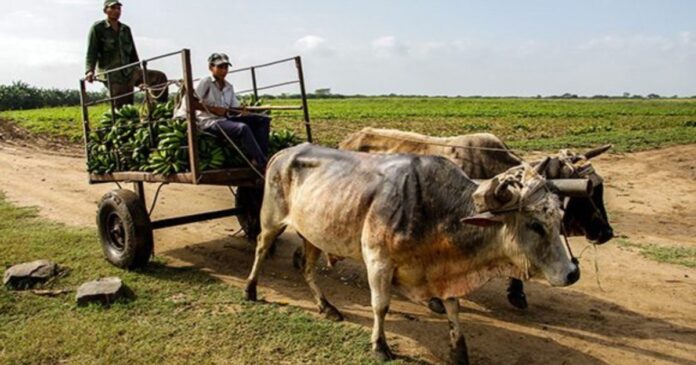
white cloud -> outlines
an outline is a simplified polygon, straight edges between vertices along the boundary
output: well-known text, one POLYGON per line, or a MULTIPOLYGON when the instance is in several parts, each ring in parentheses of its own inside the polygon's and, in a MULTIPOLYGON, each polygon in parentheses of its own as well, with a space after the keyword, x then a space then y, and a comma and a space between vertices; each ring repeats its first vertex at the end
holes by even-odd
POLYGON ((74 65, 81 64, 82 60, 80 56, 81 52, 82 44, 78 42, 64 41, 35 38, 23 38, 7 36, 0 37, 0 49, 5 50, 0 58, 5 63, 35 67, 66 65, 74 65))
POLYGON ((308 35, 299 39, 294 43, 294 47, 300 52, 305 53, 311 53, 319 55, 328 56, 334 54, 334 49, 329 46, 324 38, 314 35, 308 35))
POLYGON ((409 53, 409 47, 405 44, 401 42, 395 37, 390 35, 391 36, 384 36, 376 39, 372 41, 372 47, 376 52, 377 55, 381 57, 386 57, 396 55, 403 55, 409 53))
POLYGON ((602 37, 592 39, 576 47, 580 50, 615 50, 640 48, 667 51, 675 47, 675 40, 660 36, 651 36, 641 35, 625 36, 607 35, 602 37))
POLYGON ((48 0, 49 4, 50 3, 61 5, 86 6, 94 6, 96 2, 92 0, 48 0))
POLYGON ((696 47, 696 37, 693 33, 689 32, 681 32, 679 36, 681 44, 688 47, 696 47))
POLYGON ((20 34, 26 31, 35 31, 36 28, 45 27, 47 19, 27 11, 22 10, 20 11, 9 12, 0 17, 0 30, 12 34, 20 34))

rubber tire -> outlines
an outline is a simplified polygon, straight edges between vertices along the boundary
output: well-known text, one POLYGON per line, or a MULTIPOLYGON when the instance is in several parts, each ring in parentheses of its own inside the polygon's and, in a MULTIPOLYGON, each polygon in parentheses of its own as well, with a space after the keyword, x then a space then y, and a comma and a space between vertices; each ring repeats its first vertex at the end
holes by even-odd
POLYGON ((115 266, 129 270, 139 269, 147 265, 153 253, 153 233, 150 220, 145 207, 136 194, 130 190, 121 189, 112 191, 104 195, 98 205, 97 218, 97 224, 106 260, 115 266), (108 231, 111 219, 120 219, 121 234, 120 247, 113 243, 114 240, 119 241, 108 231))
POLYGON ((237 197, 235 203, 235 207, 243 210, 242 214, 237 215, 238 222, 249 240, 255 241, 261 230, 260 223, 260 214, 263 197, 263 188, 251 187, 239 187, 237 190, 237 197))

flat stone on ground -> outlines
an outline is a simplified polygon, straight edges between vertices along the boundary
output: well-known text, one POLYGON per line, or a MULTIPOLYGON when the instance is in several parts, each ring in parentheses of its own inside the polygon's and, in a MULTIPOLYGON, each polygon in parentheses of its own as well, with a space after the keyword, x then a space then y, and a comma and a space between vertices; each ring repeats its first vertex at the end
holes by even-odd
POLYGON ((38 284, 43 283, 58 274, 58 265, 52 261, 46 260, 37 260, 37 261, 16 265, 11 267, 4 273, 3 280, 3 284, 11 290, 23 290, 30 289, 38 284))
POLYGON ((116 277, 109 277, 85 283, 80 286, 77 291, 76 298, 78 306, 83 306, 92 303, 99 303, 103 305, 109 305, 120 298, 125 297, 128 293, 127 289, 120 278, 116 277))

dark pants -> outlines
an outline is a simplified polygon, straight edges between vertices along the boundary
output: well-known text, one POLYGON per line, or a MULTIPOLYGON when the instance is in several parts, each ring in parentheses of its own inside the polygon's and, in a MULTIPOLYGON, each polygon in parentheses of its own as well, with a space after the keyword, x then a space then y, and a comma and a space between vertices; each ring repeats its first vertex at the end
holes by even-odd
MULTIPOLYGON (((143 73, 142 69, 138 69, 133 72, 131 80, 124 82, 111 82, 109 89, 112 97, 116 97, 120 95, 124 95, 114 100, 114 104, 115 108, 119 108, 124 105, 134 103, 134 94, 126 95, 133 92, 135 86, 138 86, 144 83, 143 73)), ((168 80, 166 74, 160 71, 152 70, 147 70, 147 85, 159 88, 163 87, 168 80)), ((161 90, 152 90, 152 93, 156 96, 159 103, 166 103, 168 100, 168 88, 161 90)))
POLYGON ((205 128, 205 131, 224 139, 221 128, 227 136, 240 143, 250 159, 257 164, 257 167, 265 168, 269 147, 269 138, 271 117, 255 114, 235 117, 231 117, 226 120, 219 121, 205 128))

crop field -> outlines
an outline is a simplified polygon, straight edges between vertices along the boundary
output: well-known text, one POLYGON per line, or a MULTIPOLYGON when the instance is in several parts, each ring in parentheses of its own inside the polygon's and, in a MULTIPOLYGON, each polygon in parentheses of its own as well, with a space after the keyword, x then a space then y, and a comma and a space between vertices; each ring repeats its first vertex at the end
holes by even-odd
MULTIPOLYGON (((696 143, 696 99, 660 99, 652 100, 630 99, 530 99, 500 98, 442 98, 371 97, 340 99, 312 99, 309 103, 313 134, 318 143, 334 146, 349 133, 367 126, 407 130, 437 136, 448 136, 479 132, 491 132, 502 138, 510 147, 523 150, 554 150, 560 148, 593 146, 598 144, 613 143, 616 151, 636 151, 671 145, 696 143)), ((80 107, 66 107, 19 111, 0 112, 0 120, 13 122, 33 133, 64 138, 79 144, 82 136, 80 107)), ((303 135, 304 131, 301 112, 285 112, 274 113, 274 126, 293 129, 303 135)), ((107 110, 106 106, 90 108, 90 120, 96 120, 107 110)), ((299 100, 285 100, 275 99, 270 102, 275 105, 299 105, 299 100)))

